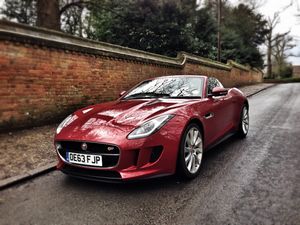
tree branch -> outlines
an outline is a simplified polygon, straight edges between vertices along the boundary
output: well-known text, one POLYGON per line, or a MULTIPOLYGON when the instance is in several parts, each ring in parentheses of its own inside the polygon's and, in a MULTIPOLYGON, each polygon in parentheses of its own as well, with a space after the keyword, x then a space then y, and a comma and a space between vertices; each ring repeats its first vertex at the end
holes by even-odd
POLYGON ((75 6, 81 8, 83 8, 83 4, 87 4, 90 2, 88 1, 78 1, 76 2, 72 2, 63 6, 60 10, 60 15, 61 15, 67 10, 71 7, 75 6))
POLYGON ((103 9, 109 11, 114 14, 120 17, 124 17, 122 15, 111 9, 98 4, 93 2, 94 1, 89 1, 79 0, 79 1, 68 3, 70 4, 67 4, 60 9, 60 15, 61 15, 67 10, 70 8, 76 6, 74 7, 84 8, 82 7, 92 6, 96 8, 103 9))

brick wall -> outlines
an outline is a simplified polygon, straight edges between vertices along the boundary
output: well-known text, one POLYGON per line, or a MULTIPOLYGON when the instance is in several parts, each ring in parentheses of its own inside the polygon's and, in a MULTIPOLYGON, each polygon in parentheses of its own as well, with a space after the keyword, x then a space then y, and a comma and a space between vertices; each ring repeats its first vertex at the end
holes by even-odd
POLYGON ((126 90, 142 80, 150 77, 173 74, 200 74, 214 76, 220 79, 227 87, 257 83, 262 81, 262 75, 260 71, 247 68, 232 61, 223 64, 185 53, 179 53, 177 58, 171 58, 109 44, 91 41, 74 37, 58 32, 35 28, 9 22, 1 21, 0 26, 0 131, 12 128, 33 126, 60 120, 70 112, 86 105, 116 99, 120 91, 126 90))

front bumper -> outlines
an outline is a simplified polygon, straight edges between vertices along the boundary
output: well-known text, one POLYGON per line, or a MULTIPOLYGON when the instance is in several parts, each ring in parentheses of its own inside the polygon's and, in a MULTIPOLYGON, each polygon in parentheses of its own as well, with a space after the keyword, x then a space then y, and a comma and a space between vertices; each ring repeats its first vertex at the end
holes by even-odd
POLYGON ((124 183, 144 180, 157 178, 170 175, 173 173, 167 174, 160 174, 145 176, 132 177, 132 179, 125 178, 125 179, 121 177, 119 173, 113 170, 94 170, 82 168, 79 168, 76 166, 64 164, 60 170, 64 173, 72 177, 73 177, 86 180, 97 181, 105 182, 110 183, 124 183))
MULTIPOLYGON (((179 119, 173 119, 156 133, 144 138, 132 140, 115 138, 111 143, 105 142, 106 145, 113 145, 118 147, 119 151, 119 157, 118 162, 115 166, 109 167, 92 167, 69 163, 65 159, 62 155, 58 153, 58 157, 59 161, 57 165, 57 168, 68 175, 89 180, 96 180, 112 182, 119 182, 144 179, 170 175, 175 173, 176 169, 177 154, 180 142, 181 132, 184 128, 179 125, 181 124, 179 119)), ((85 142, 89 143, 90 141, 95 143, 95 140, 81 140, 77 139, 75 140, 66 140, 68 141, 85 142)), ((56 139, 55 142, 66 141, 62 139, 56 139)))

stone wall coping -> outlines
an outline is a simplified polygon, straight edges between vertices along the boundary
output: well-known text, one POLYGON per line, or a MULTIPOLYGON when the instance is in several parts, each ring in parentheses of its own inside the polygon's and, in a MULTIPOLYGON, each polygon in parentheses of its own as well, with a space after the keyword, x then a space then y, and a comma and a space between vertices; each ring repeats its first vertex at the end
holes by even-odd
POLYGON ((236 62, 232 60, 228 60, 227 64, 231 66, 232 67, 233 67, 246 71, 250 71, 251 70, 250 67, 246 66, 243 65, 236 62))

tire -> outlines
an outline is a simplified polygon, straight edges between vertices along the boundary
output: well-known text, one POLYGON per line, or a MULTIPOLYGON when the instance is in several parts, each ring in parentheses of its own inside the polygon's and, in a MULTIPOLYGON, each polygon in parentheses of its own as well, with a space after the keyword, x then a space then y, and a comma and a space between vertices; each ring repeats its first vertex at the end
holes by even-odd
POLYGON ((177 171, 179 176, 184 179, 191 179, 195 178, 199 174, 203 153, 203 138, 202 133, 200 128, 197 124, 193 123, 190 123, 185 130, 181 139, 179 152, 177 166, 177 171))
POLYGON ((242 109, 240 118, 239 127, 237 133, 238 137, 243 138, 245 138, 247 136, 249 129, 249 109, 247 105, 244 105, 242 109))

